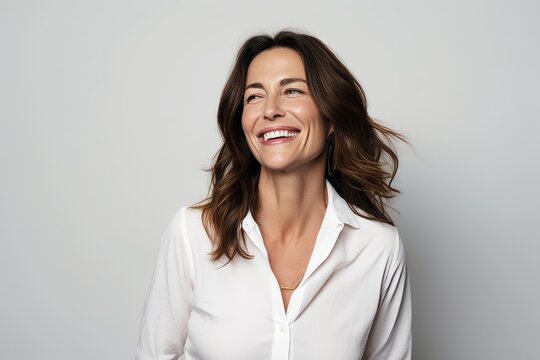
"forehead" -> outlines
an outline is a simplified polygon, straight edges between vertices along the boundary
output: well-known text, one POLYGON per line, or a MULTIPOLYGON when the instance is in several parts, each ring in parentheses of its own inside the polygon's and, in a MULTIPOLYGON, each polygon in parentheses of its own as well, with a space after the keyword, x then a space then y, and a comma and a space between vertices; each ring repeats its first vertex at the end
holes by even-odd
POLYGON ((305 78, 305 70, 301 56, 294 50, 287 48, 280 47, 263 51, 253 59, 249 66, 247 74, 246 82, 261 81, 267 80, 270 81, 273 79, 278 81, 283 78, 290 77, 294 77, 305 78))

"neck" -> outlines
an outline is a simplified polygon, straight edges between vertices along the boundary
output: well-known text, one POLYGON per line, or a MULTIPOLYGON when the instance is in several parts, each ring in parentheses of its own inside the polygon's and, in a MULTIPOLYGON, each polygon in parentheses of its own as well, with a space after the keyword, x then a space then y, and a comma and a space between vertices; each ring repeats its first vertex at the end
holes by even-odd
POLYGON ((328 199, 324 174, 325 167, 316 167, 310 170, 301 172, 277 172, 262 168, 259 180, 258 189, 259 199, 255 219, 262 231, 267 235, 267 241, 277 241, 284 245, 291 245, 304 240, 302 234, 317 232, 325 213, 328 199))

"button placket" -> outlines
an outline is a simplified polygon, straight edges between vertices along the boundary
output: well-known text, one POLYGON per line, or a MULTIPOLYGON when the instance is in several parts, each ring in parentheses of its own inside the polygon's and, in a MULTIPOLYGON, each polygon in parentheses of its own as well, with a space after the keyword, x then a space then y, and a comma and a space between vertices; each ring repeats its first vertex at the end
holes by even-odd
POLYGON ((289 359, 290 339, 289 329, 289 325, 284 323, 276 323, 274 337, 272 347, 272 360, 285 360, 289 359))

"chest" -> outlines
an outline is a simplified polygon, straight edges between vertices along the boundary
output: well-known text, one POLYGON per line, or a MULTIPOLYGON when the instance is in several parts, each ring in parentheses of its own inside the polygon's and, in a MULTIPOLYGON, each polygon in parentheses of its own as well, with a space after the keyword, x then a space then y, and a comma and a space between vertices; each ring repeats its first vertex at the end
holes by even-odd
POLYGON ((344 271, 340 271, 330 262, 324 263, 307 283, 290 292, 279 291, 264 259, 259 257, 245 262, 256 266, 246 269, 235 269, 232 265, 228 270, 243 270, 226 272, 226 267, 209 274, 199 272, 200 276, 205 276, 205 287, 199 289, 191 304, 192 310, 188 328, 187 354, 191 354, 193 359, 288 359, 289 357, 271 357, 282 350, 291 355, 290 359, 315 359, 319 358, 351 360, 360 358, 366 336, 377 307, 375 296, 364 297, 368 294, 373 294, 372 281, 357 282, 344 271), (283 304, 279 303, 280 297, 283 302, 290 302, 290 310, 283 314, 283 304), (275 349, 276 343, 284 349, 275 349), (291 348, 291 353, 284 348, 291 348))
POLYGON ((292 295, 304 276, 312 254, 315 242, 315 238, 309 239, 291 245, 285 246, 278 243, 268 243, 266 247, 270 266, 273 274, 280 286, 280 291, 285 311, 286 311, 292 295))
POLYGON ((349 360, 361 358, 364 344, 377 308, 382 274, 385 263, 376 261, 382 257, 365 250, 352 248, 342 241, 333 246, 332 238, 323 238, 316 245, 305 242, 303 247, 287 248, 262 243, 262 238, 253 232, 246 244, 248 253, 255 255, 252 259, 236 258, 224 267, 206 260, 207 249, 196 252, 195 262, 196 274, 194 297, 190 300, 191 311, 186 346, 186 359, 294 359, 298 360, 323 358, 349 360), (275 284, 294 285, 304 274, 307 280, 294 291, 284 292, 275 284), (278 356, 281 349, 291 357, 278 356))

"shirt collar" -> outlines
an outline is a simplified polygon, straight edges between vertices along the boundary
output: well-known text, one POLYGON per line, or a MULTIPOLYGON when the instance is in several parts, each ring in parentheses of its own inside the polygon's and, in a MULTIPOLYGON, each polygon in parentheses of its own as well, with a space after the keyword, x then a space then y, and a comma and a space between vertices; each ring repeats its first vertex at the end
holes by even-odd
MULTIPOLYGON (((327 214, 334 217, 338 222, 343 223, 355 228, 359 228, 361 223, 360 216, 354 213, 345 200, 340 196, 328 179, 325 178, 328 202, 327 214)), ((250 210, 248 212, 242 221, 242 227, 247 230, 251 228, 255 225, 255 221, 250 210)))
POLYGON ((329 211, 333 211, 335 215, 339 221, 355 228, 359 228, 360 226, 361 220, 360 216, 355 214, 349 206, 345 199, 343 199, 335 189, 328 179, 325 179, 326 185, 327 190, 329 211))

